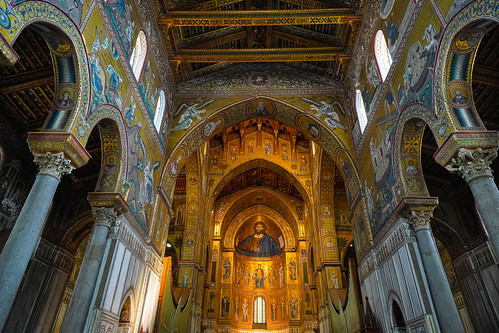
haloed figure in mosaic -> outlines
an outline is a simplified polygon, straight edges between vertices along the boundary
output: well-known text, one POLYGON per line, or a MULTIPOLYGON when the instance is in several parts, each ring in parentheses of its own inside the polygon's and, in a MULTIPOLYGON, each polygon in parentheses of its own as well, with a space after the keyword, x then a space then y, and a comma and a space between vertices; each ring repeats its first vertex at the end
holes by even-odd
POLYGON ((243 241, 239 242, 239 238, 236 239, 236 251, 241 254, 248 256, 255 257, 267 257, 277 255, 282 253, 282 249, 274 239, 274 238, 266 234, 266 225, 262 221, 256 222, 253 228, 255 233, 245 238, 243 241))

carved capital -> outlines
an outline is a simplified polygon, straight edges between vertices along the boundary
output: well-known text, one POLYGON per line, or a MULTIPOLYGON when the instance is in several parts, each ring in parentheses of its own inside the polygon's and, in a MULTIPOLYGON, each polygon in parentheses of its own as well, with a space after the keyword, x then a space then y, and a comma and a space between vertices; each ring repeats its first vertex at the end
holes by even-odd
POLYGON ((95 217, 95 225, 103 225, 110 228, 110 237, 116 237, 118 233, 123 220, 123 215, 127 213, 128 209, 128 206, 122 197, 119 193, 105 192, 90 192, 88 195, 88 201, 92 207, 92 211, 95 217))
POLYGON ((39 173, 49 174, 56 177, 60 179, 63 175, 71 173, 75 167, 71 164, 71 160, 64 157, 64 152, 56 153, 47 152, 43 154, 34 154, 34 161, 39 167, 39 173))
POLYGON ((432 211, 428 211, 423 209, 418 211, 412 210, 409 219, 411 225, 415 231, 417 231, 421 229, 430 229, 430 220, 432 216, 432 211))
POLYGON ((111 228, 115 226, 116 221, 117 217, 117 213, 113 207, 92 207, 92 212, 95 217, 95 221, 94 223, 96 226, 99 225, 105 226, 111 229, 111 228))
POLYGON ((396 208, 393 214, 398 214, 396 215, 408 219, 411 226, 415 231, 422 229, 430 229, 430 220, 434 209, 438 204, 438 197, 406 197, 401 200, 399 204, 396 208))
POLYGON ((446 167, 447 170, 452 173, 459 173, 467 183, 477 178, 484 177, 492 177, 492 170, 490 165, 497 156, 497 147, 494 148, 485 149, 479 148, 471 150, 470 149, 460 148, 456 156, 452 158, 450 162, 446 167))

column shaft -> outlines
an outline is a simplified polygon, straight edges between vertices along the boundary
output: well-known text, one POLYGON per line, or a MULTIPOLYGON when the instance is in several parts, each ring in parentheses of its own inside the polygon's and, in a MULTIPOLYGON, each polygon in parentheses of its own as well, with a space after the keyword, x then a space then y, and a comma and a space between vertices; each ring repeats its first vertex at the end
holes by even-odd
POLYGON ((426 228, 422 228, 415 231, 421 257, 429 287, 439 324, 440 329, 442 333, 464 333, 464 329, 456 306, 453 297, 441 260, 430 230, 426 228))
POLYGON ((4 325, 14 301, 18 289, 29 261, 37 245, 55 193, 60 180, 57 176, 41 173, 37 176, 30 192, 0 256, 0 284, 2 291, 0 294, 0 332, 4 325))
POLYGON ((493 248, 496 261, 499 255, 499 191, 492 177, 480 177, 470 180, 468 183, 474 197, 478 211, 481 217, 485 229, 488 235, 489 240, 493 248))
POLYGON ((496 133, 494 133, 494 147, 483 149, 482 148, 472 149, 460 148, 457 153, 445 167, 451 172, 460 174, 467 183, 472 192, 485 229, 487 233, 494 252, 496 261, 498 260, 499 252, 499 193, 494 181, 492 174, 493 172, 490 166, 492 162, 497 156, 497 152, 498 148, 497 143, 496 133))
POLYGON ((68 307, 60 332, 65 333, 84 332, 85 327, 90 309, 94 291, 97 285, 98 276, 105 252, 109 229, 107 225, 95 224, 94 228, 86 250, 82 264, 75 284, 75 288, 68 307))

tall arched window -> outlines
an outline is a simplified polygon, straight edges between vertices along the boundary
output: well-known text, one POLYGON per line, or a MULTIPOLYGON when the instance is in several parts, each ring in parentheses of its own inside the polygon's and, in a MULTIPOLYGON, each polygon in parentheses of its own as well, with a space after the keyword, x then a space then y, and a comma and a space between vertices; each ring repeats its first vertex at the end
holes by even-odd
POLYGON ((367 125, 368 120, 364 102, 363 99, 361 91, 358 88, 356 91, 355 106, 359 123, 361 133, 363 133, 367 125))
POLYGON ((264 324, 266 323, 265 304, 265 300, 260 296, 255 299, 254 304, 254 323, 257 324, 264 324))
POLYGON ((158 99, 154 116, 154 124, 157 131, 160 132, 160 130, 165 108, 165 94, 163 90, 161 90, 158 99))
POLYGON ((130 65, 134 75, 138 82, 139 81, 143 66, 146 58, 147 50, 147 43, 146 36, 143 30, 140 30, 135 43, 130 60, 130 65))
POLYGON ((384 34, 381 30, 378 30, 375 37, 375 43, 374 47, 375 57, 380 74, 382 81, 384 81, 390 69, 392 63, 392 59, 389 52, 386 40, 384 34))

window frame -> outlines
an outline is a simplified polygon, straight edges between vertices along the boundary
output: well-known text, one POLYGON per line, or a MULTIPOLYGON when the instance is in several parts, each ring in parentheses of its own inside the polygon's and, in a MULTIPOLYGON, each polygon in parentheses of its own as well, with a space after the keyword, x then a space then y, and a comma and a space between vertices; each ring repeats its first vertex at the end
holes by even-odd
POLYGON ((148 51, 148 46, 147 37, 144 30, 140 30, 135 41, 131 56, 129 62, 133 74, 138 83, 141 77, 146 60, 148 51), (143 51, 137 54, 141 50, 143 51))
POLYGON ((363 98, 362 93, 360 89, 356 89, 355 104, 355 109, 357 114, 358 122, 360 130, 360 133, 363 134, 366 128, 369 121, 365 107, 365 104, 363 98))
POLYGON ((386 79, 393 63, 393 59, 391 57, 383 30, 378 30, 375 35, 374 42, 374 54, 379 74, 382 82, 384 82, 386 79))
POLYGON ((162 125, 165 112, 166 100, 165 93, 163 89, 160 89, 160 91, 156 105, 153 121, 155 127, 158 133, 161 131, 161 125, 162 125))

